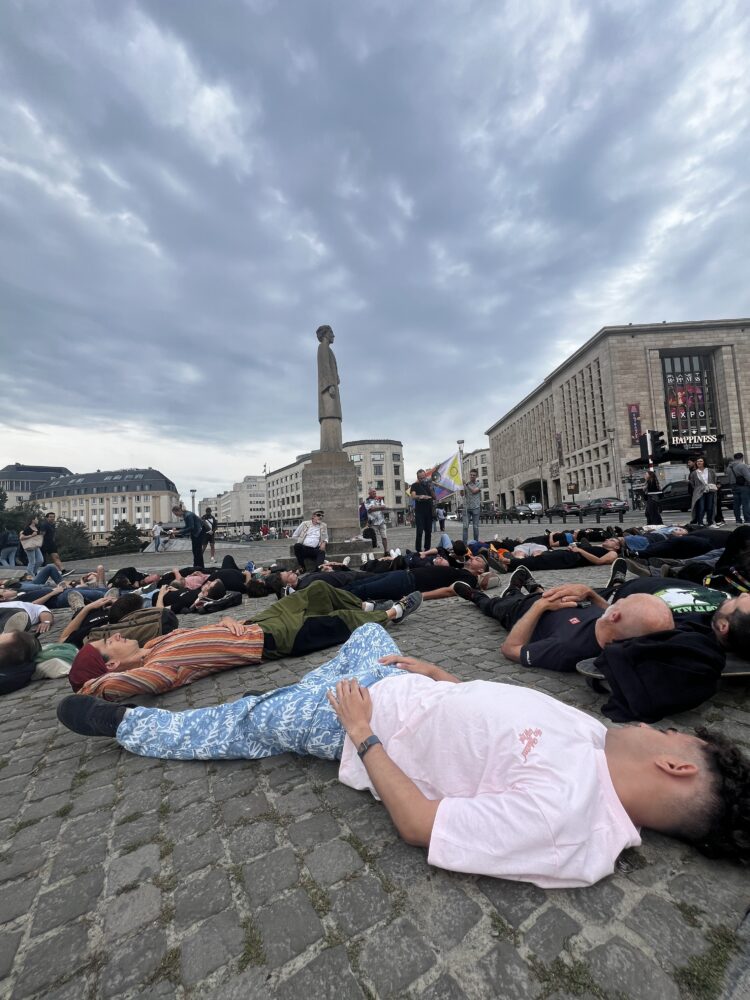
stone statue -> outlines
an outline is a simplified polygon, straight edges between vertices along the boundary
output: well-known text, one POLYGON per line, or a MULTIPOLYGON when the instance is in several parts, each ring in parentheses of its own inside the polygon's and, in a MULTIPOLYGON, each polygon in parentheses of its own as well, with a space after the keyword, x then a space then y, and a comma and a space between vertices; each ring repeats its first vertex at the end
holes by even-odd
POLYGON ((317 354, 319 419, 321 434, 320 452, 342 452, 342 415, 339 390, 339 379, 336 360, 331 347, 334 340, 334 334, 330 326, 325 325, 317 328, 316 335, 320 343, 317 354))

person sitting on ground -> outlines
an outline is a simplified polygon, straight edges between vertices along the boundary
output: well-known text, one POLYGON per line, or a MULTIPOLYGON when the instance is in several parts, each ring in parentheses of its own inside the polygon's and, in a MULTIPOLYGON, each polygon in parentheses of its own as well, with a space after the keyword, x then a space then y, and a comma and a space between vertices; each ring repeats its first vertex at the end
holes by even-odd
POLYGON ((529 667, 571 672, 579 661, 597 656, 606 645, 611 642, 674 629, 674 621, 671 611, 665 602, 649 594, 636 594, 609 605, 604 597, 583 584, 564 584, 545 591, 524 566, 513 572, 506 590, 494 599, 461 581, 453 585, 454 594, 472 603, 486 615, 497 620, 508 634, 499 651, 508 659, 529 667))
POLYGON ((278 602, 243 624, 227 616, 219 624, 174 631, 148 642, 141 649, 137 640, 125 638, 119 629, 100 640, 88 642, 74 661, 69 677, 74 690, 111 700, 142 694, 157 694, 189 684, 210 674, 238 666, 257 664, 263 659, 275 659, 287 656, 301 656, 344 642, 360 624, 371 622, 385 624, 402 621, 421 606, 422 597, 412 593, 398 603, 376 606, 320 582, 304 591, 278 602))
POLYGON ((96 699, 70 695, 59 703, 56 714, 63 725, 80 735, 113 738, 130 753, 155 758, 194 760, 259 759, 287 752, 340 761, 339 780, 350 787, 369 790, 383 802, 402 840, 428 849, 428 863, 448 870, 530 882, 545 888, 585 887, 612 873, 621 851, 640 844, 639 826, 684 840, 710 856, 750 860, 750 765, 737 747, 702 729, 695 735, 645 726, 606 729, 598 720, 543 693, 520 686, 481 680, 463 682, 434 664, 403 655, 382 629, 368 624, 356 630, 334 659, 306 675, 299 683, 259 695, 248 695, 231 703, 184 712, 103 704, 96 699))
POLYGON ((323 521, 324 512, 321 508, 312 511, 310 520, 304 521, 296 528, 292 536, 294 543, 293 550, 300 570, 305 571, 308 561, 318 566, 324 561, 328 538, 327 524, 323 521))

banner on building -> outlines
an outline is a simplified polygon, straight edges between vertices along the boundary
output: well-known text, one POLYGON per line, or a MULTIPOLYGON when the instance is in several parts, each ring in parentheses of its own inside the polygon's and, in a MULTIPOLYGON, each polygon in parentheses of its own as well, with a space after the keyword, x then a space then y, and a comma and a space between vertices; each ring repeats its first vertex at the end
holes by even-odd
POLYGON ((640 415, 640 408, 638 403, 632 403, 627 406, 628 414, 628 418, 632 445, 638 445, 642 433, 640 415))
POLYGON ((459 453, 457 452, 452 456, 438 465, 431 471, 430 475, 436 500, 442 500, 463 488, 463 483, 459 453))

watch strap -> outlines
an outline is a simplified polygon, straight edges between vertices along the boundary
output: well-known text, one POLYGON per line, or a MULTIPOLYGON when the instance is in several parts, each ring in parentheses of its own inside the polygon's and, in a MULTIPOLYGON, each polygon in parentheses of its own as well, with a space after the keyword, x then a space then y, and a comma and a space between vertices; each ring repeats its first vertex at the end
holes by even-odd
POLYGON ((362 759, 370 748, 375 745, 381 744, 381 740, 376 735, 372 734, 360 743, 357 749, 358 756, 362 759))

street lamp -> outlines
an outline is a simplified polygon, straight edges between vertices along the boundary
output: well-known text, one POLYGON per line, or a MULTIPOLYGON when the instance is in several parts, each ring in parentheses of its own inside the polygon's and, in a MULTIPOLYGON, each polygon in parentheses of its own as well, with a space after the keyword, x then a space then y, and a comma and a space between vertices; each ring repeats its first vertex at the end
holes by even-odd
POLYGON ((194 514, 195 512, 195 496, 198 489, 195 488, 190 489, 191 497, 191 509, 194 514))

